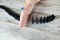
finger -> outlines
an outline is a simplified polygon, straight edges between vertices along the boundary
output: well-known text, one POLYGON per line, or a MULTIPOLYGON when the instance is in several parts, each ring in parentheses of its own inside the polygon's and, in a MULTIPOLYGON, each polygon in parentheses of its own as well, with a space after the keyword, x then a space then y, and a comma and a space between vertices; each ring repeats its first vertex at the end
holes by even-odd
POLYGON ((20 29, 24 29, 22 28, 26 25, 28 18, 28 16, 26 15, 21 15, 21 17, 19 18, 21 18, 19 26, 20 26, 20 29))
MULTIPOLYGON (((24 7, 21 13, 20 20, 20 24, 19 25, 21 30, 24 26, 25 26, 29 16, 30 15, 33 8, 36 3, 31 0, 27 0, 25 4, 24 3, 24 7)), ((34 1, 35 1, 36 0, 34 0, 34 1)))

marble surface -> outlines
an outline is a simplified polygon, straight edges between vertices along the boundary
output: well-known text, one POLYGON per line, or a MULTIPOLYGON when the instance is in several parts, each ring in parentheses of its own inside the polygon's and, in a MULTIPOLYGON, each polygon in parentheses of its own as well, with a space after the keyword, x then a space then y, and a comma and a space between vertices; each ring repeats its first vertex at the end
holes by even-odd
MULTIPOLYGON (((27 25, 24 28, 23 30, 21 30, 19 29, 19 25, 18 25, 19 21, 15 19, 2 9, 0 9, 0 40, 60 40, 60 17, 55 19, 54 21, 48 23, 45 23, 45 24, 31 24, 31 21, 28 22, 27 25)), ((34 8, 35 10, 33 10, 35 12, 35 14, 37 14, 36 16, 38 15, 38 16, 41 16, 42 13, 42 16, 43 16, 43 13, 45 15, 45 13, 49 15, 50 13, 54 13, 55 15, 59 16, 60 14, 59 13, 60 13, 60 9, 59 8, 60 8, 60 5, 59 4, 60 4, 60 0, 44 0, 41 2, 42 4, 39 3, 39 4, 35 6, 35 8, 34 8), (41 13, 41 14, 38 14, 38 13, 41 13), (54 2, 54 1, 56 1, 54 2), (43 3, 45 3, 43 4, 43 3), (48 4, 47 4, 48 3, 48 4)), ((12 0, 0 0, 0 5, 4 5, 9 7, 17 12, 20 13, 20 9, 19 9, 21 6, 23 6, 24 3, 24 0, 13 0, 13 1, 12 0), (8 3, 8 4, 7 3, 8 3)), ((33 13, 34 14, 34 13, 33 13)))

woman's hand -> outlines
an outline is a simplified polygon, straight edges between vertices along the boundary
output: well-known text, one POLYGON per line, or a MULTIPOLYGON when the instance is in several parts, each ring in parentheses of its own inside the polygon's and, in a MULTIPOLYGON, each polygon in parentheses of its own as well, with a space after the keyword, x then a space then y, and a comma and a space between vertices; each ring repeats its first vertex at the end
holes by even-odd
POLYGON ((35 4, 41 0, 26 0, 25 4, 24 5, 22 12, 21 10, 20 22, 19 25, 21 30, 23 28, 27 21, 29 16, 30 15, 35 4))

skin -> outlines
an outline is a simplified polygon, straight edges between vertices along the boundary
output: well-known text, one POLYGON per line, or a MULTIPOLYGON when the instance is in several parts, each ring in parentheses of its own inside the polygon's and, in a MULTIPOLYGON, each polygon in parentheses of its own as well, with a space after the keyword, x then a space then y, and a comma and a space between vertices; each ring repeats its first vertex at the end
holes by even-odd
POLYGON ((21 13, 19 25, 20 29, 21 29, 26 25, 28 18, 32 11, 35 4, 39 2, 41 0, 26 0, 25 4, 24 5, 24 10, 21 11, 21 13))

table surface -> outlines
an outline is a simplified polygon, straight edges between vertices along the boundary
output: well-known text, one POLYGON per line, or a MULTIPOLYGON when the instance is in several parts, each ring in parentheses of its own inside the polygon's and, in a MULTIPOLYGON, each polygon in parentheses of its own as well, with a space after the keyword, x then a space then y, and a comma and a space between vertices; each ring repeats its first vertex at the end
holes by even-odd
MULTIPOLYGON (((25 26, 23 30, 20 30, 18 24, 20 22, 13 18, 12 16, 9 15, 7 12, 5 12, 3 9, 0 9, 0 40, 40 40, 41 39, 41 40, 60 40, 60 18, 58 18, 51 22, 45 24, 30 24, 30 23, 27 23, 26 27, 25 26)), ((38 7, 35 7, 35 9, 37 9, 37 10, 33 10, 36 11, 37 14, 38 14, 38 11, 37 11, 40 6, 40 8, 39 11, 41 11, 42 12, 41 10, 43 9, 43 12, 45 13, 45 12, 54 13, 59 15, 60 12, 59 13, 60 9, 59 8, 60 7, 59 3, 60 4, 60 0, 55 0, 56 2, 54 2, 52 0, 46 1, 46 2, 48 2, 48 3, 51 2, 50 6, 53 3, 54 5, 49 7, 47 3, 47 6, 43 6, 42 9, 41 9, 41 6, 37 5, 38 7), (47 10, 47 11, 44 11, 44 10, 47 10), (53 9, 52 7, 54 7, 53 9), (54 10, 53 12, 52 10, 54 10), (57 3, 55 4, 55 3, 57 3), (43 8, 44 7, 44 9, 43 8), (48 10, 48 9, 50 9, 48 10), (56 4, 57 4, 57 5, 56 4), (55 5, 56 5, 56 6, 55 5), (55 7, 54 6, 55 6, 55 7), (58 11, 57 11, 58 10, 58 11), (55 12, 56 11, 56 12, 55 12)), ((3 1, 3 0, 0 0, 0 5, 4 5, 9 7, 15 10, 16 9, 16 10, 19 10, 20 7, 23 6, 24 3, 24 0, 20 1, 19 0, 14 0, 12 1, 12 0, 5 0, 3 1), (9 3, 7 4, 7 3, 9 3)), ((19 13, 19 11, 15 11, 19 13)), ((42 2, 45 2, 45 1, 42 1, 42 2)))

